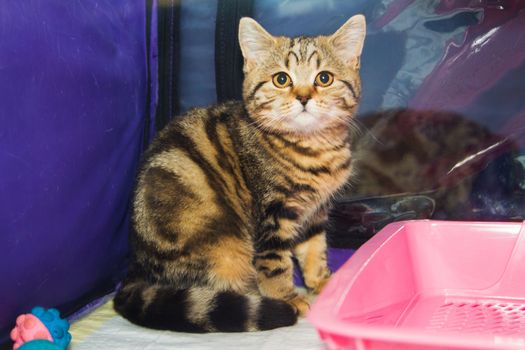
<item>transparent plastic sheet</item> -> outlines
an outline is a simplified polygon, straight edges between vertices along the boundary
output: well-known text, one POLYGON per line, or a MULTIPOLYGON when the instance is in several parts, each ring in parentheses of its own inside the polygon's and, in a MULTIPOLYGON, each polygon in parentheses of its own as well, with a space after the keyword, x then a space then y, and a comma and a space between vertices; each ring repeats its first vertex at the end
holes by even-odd
MULTIPOLYGON (((380 214, 395 220, 403 217, 473 220, 522 220, 525 215, 525 2, 518 0, 436 0, 422 1, 404 0, 360 1, 326 0, 255 0, 253 16, 271 33, 277 35, 315 35, 332 33, 353 14, 364 13, 367 19, 367 36, 361 62, 363 90, 359 114, 355 123, 360 131, 354 137, 355 174, 334 213, 336 227, 348 227, 373 234, 380 225, 374 229, 363 223, 380 214), (416 203, 405 213, 394 213, 390 207, 395 198, 405 203, 416 203), (409 198, 423 195, 432 203, 432 211, 409 198), (346 215, 351 202, 363 210, 360 216, 346 215)), ((201 75, 194 87, 195 96, 185 95, 184 106, 201 105, 217 101, 204 76, 210 74, 205 68, 194 68, 182 73, 181 82, 196 81, 187 77, 201 75), (196 85, 204 88, 197 91, 196 85)), ((213 54, 213 37, 206 34, 196 41, 208 60, 213 54), (201 41, 205 36, 210 42, 201 41)), ((185 0, 186 7, 197 13, 204 3, 197 0, 185 0)), ((209 17, 200 19, 207 27, 205 34, 214 28, 213 13, 209 11, 209 17)), ((331 233, 340 236, 339 228, 331 233)))
POLYGON ((376 89, 379 85, 373 82, 383 80, 388 75, 371 72, 377 67, 392 66, 390 83, 367 95, 365 90, 359 121, 364 134, 355 141, 357 175, 353 187, 346 193, 349 198, 390 195, 403 193, 427 195, 435 201, 435 210, 429 217, 443 219, 482 220, 522 220, 525 216, 525 101, 524 97, 525 85, 525 3, 518 1, 450 1, 408 2, 390 1, 370 19, 368 48, 363 57, 363 84, 376 89), (398 41, 395 46, 401 50, 388 50, 393 38, 398 41))

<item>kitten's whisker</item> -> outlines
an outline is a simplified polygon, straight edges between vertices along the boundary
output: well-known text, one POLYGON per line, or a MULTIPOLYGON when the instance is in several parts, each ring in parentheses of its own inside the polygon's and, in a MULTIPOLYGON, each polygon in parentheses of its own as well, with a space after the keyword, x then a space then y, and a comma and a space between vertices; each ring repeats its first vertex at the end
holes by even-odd
POLYGON ((376 142, 381 145, 384 146, 384 144, 381 140, 376 137, 372 131, 357 118, 352 118, 349 126, 358 132, 358 136, 361 136, 366 133, 368 135, 376 142))

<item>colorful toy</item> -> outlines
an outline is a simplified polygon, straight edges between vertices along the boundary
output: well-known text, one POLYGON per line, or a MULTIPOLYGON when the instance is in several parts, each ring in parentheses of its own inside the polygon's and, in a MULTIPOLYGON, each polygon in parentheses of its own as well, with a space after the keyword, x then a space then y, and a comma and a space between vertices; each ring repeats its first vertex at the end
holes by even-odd
POLYGON ((10 334, 11 338, 14 342, 13 346, 13 350, 34 350, 39 349, 44 350, 48 349, 65 350, 70 343, 71 337, 69 331, 69 324, 67 320, 61 318, 58 310, 54 309, 45 309, 41 307, 34 307, 30 314, 23 314, 17 317, 16 325, 12 330, 10 334))

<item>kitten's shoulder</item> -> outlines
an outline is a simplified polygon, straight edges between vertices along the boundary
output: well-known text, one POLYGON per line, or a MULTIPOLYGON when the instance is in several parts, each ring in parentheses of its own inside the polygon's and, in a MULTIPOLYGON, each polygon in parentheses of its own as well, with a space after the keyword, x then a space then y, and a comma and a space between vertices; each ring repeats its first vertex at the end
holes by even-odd
POLYGON ((223 103, 212 106, 208 108, 210 118, 218 118, 223 120, 230 118, 240 118, 244 117, 247 113, 245 108, 243 102, 239 101, 228 101, 223 103))
POLYGON ((191 109, 181 116, 177 117, 170 123, 169 127, 180 128, 178 127, 187 128, 191 128, 202 121, 210 119, 219 119, 222 121, 233 118, 241 118, 247 113, 242 102, 240 101, 229 101, 207 107, 199 107, 191 109))
POLYGON ((158 136, 162 137, 162 134, 169 133, 170 130, 179 130, 190 129, 199 123, 207 119, 221 118, 221 119, 241 117, 247 113, 242 102, 240 101, 228 101, 223 103, 218 104, 207 107, 196 107, 190 109, 183 114, 175 117, 166 125, 164 129, 159 132, 158 136))
POLYGON ((194 134, 206 124, 210 121, 226 123, 232 128, 239 123, 235 122, 245 117, 247 113, 241 101, 229 101, 223 103, 206 107, 202 107, 192 108, 182 115, 174 117, 155 137, 152 142, 147 153, 157 153, 169 147, 175 140, 183 135, 190 136, 194 134))

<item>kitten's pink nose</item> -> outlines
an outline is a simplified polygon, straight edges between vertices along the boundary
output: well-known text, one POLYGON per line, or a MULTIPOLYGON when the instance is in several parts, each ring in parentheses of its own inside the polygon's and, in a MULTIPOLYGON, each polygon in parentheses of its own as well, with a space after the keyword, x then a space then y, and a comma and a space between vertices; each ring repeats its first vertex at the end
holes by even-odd
POLYGON ((305 106, 311 97, 312 96, 303 96, 299 95, 295 98, 297 98, 303 106, 305 106))

